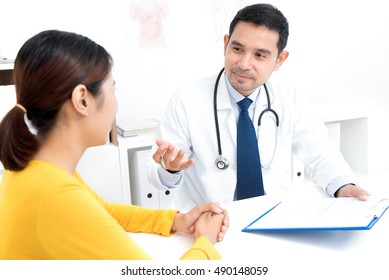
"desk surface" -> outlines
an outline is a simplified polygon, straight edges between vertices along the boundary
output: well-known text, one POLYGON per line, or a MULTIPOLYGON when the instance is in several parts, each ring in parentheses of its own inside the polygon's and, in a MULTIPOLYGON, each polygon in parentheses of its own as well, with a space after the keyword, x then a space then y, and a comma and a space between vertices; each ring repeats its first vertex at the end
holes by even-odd
MULTIPOLYGON (((345 276, 349 276, 348 271, 353 275, 358 271, 358 277, 365 274, 369 277, 380 271, 376 269, 389 269, 387 260, 389 231, 389 213, 385 213, 379 221, 371 230, 363 231, 330 231, 267 233, 245 233, 241 230, 276 202, 279 198, 264 196, 246 200, 233 202, 222 206, 228 210, 230 218, 230 227, 223 241, 214 245, 222 256, 223 260, 230 264, 242 264, 260 266, 267 266, 279 271, 289 269, 294 271, 293 275, 298 276, 300 271, 316 270, 320 269, 324 270, 343 269, 345 276)), ((177 234, 171 237, 163 237, 150 234, 128 233, 134 240, 156 260, 177 260, 192 243, 193 239, 191 235, 177 234)), ((373 194, 383 194, 389 198, 389 192, 382 184, 383 180, 389 172, 383 174, 371 175, 361 180, 363 187, 373 194)), ((290 195, 297 195, 306 194, 307 190, 303 189, 292 191, 290 195)), ((316 189, 311 195, 324 195, 316 189)))

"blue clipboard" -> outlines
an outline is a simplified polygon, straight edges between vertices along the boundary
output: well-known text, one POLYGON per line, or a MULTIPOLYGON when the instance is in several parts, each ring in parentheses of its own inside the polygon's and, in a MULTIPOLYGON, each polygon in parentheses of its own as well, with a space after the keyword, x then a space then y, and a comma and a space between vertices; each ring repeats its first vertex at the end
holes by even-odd
POLYGON ((299 200, 289 200, 285 202, 279 202, 242 229, 243 232, 279 232, 302 231, 335 230, 370 230, 379 220, 389 207, 389 200, 380 198, 369 199, 368 201, 360 201, 355 198, 319 198, 321 199, 299 200))

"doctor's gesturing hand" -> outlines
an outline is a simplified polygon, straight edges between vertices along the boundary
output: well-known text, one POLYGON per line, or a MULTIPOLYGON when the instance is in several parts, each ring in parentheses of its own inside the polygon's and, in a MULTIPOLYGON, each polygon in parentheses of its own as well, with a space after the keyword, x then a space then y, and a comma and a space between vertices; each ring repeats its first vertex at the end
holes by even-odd
POLYGON ((156 142, 158 148, 153 155, 153 159, 163 167, 166 171, 173 173, 178 172, 189 167, 194 163, 194 159, 189 159, 185 157, 185 153, 182 149, 178 150, 174 145, 167 142, 161 139, 157 139, 156 142))
MULTIPOLYGON (((182 149, 178 150, 174 145, 167 142, 161 139, 157 139, 156 142, 158 148, 153 155, 154 161, 158 163, 166 170, 171 173, 175 173, 183 170, 189 167, 194 163, 194 159, 189 159, 185 157, 185 153, 182 149)), ((207 207, 198 205, 190 211, 187 215, 188 217, 192 215, 193 219, 193 225, 189 232, 193 233, 196 236, 200 234, 203 230, 198 230, 205 224, 204 220, 214 220, 210 214, 207 218, 203 217, 199 222, 199 226, 195 228, 194 224, 200 216, 195 214, 206 212, 213 214, 223 214, 222 224, 221 229, 217 237, 217 241, 221 241, 225 233, 229 226, 229 217, 227 211, 225 210, 220 211, 220 207, 218 203, 214 204, 203 204, 209 206, 210 208, 206 210, 198 210, 202 207, 207 207)))

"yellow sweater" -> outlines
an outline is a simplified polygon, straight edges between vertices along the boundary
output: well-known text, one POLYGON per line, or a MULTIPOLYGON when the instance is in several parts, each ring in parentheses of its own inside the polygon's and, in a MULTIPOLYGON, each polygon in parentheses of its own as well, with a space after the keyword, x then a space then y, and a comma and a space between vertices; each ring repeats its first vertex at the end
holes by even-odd
MULTIPOLYGON (((25 169, 19 172, 4 171, 0 187, 0 259, 146 259, 150 259, 149 255, 145 252, 130 238, 126 232, 143 232, 159 234, 169 236, 176 210, 154 210, 131 205, 117 204, 111 204, 106 202, 87 186, 77 172, 74 176, 69 175, 65 170, 51 163, 40 161, 31 161, 25 169)), ((181 259, 220 259, 220 256, 208 239, 204 237, 200 237, 181 259)))

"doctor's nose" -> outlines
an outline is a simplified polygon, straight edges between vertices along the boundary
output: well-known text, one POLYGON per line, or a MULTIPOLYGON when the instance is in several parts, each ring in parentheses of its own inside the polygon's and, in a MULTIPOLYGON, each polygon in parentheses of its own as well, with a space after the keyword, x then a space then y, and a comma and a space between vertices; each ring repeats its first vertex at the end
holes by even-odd
POLYGON ((252 59, 250 55, 242 55, 240 58, 238 65, 241 69, 245 70, 253 68, 252 67, 252 59))

